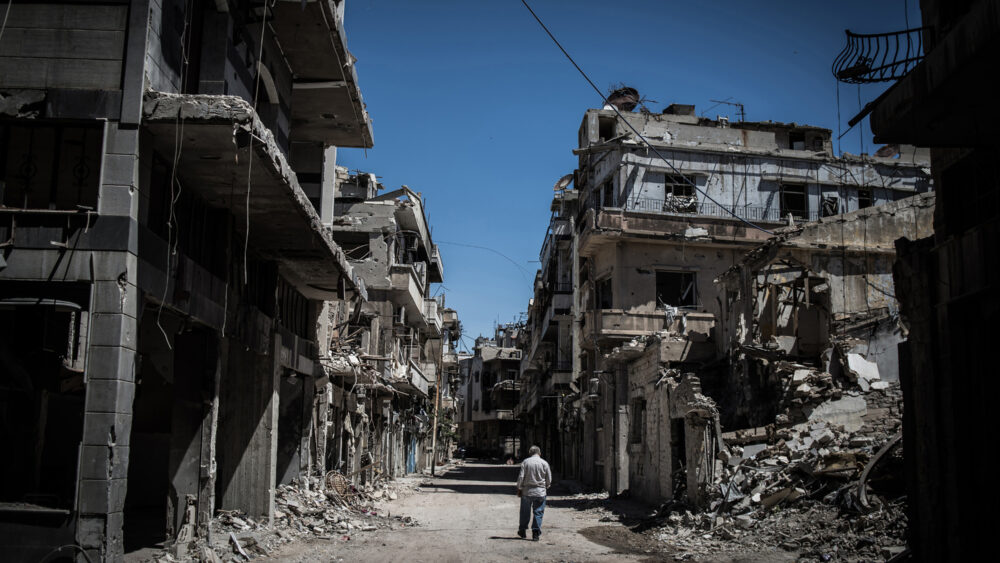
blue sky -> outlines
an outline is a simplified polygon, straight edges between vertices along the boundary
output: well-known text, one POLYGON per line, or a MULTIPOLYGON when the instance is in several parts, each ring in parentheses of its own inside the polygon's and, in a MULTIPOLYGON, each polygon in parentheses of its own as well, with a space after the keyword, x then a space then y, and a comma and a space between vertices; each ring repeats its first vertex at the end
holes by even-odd
MULTIPOLYGON (((404 184, 423 194, 435 242, 441 246, 445 269, 444 291, 449 306, 457 309, 467 336, 492 335, 494 323, 516 320, 527 308, 555 180, 574 170, 577 134, 585 109, 601 106, 600 100, 517 0, 458 1, 349 0, 344 21, 364 98, 373 121, 375 146, 371 150, 343 149, 338 152, 339 165, 377 174, 389 190, 404 184)), ((730 99, 744 103, 747 119, 807 123, 838 131, 837 86, 829 68, 844 44, 844 29, 869 34, 904 29, 907 8, 911 28, 919 25, 918 0, 878 1, 647 1, 617 2, 533 0, 532 8, 602 90, 622 82, 638 89, 655 113, 670 103, 695 104, 697 114, 736 116, 731 107, 709 101, 730 99)), ((886 85, 863 87, 841 84, 840 88, 840 128, 886 85)), ((840 148, 850 153, 873 152, 868 122, 844 135, 840 148)))

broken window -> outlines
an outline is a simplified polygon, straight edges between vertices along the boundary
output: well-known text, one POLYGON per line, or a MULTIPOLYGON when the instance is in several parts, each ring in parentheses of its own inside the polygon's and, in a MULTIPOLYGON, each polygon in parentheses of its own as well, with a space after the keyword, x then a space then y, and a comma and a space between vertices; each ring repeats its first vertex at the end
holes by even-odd
POLYGON ((669 306, 676 307, 697 306, 696 277, 694 272, 680 272, 658 271, 656 275, 656 290, 657 306, 669 306))
POLYGON ((690 182, 687 181, 684 176, 667 174, 665 177, 665 194, 669 194, 678 197, 694 197, 694 189, 690 182))
POLYGON ((599 197, 600 207, 613 207, 616 205, 615 198, 615 193, 613 180, 610 179, 601 185, 599 197))
POLYGON ((612 279, 609 277, 597 282, 596 287, 597 308, 602 309, 609 309, 613 308, 612 287, 612 279))
POLYGON ((862 209, 870 207, 873 205, 873 195, 871 190, 867 188, 858 188, 858 208, 862 209))
POLYGON ((643 442, 643 434, 645 426, 646 408, 646 401, 643 399, 633 399, 630 411, 630 424, 629 443, 638 444, 643 442))
POLYGON ((614 137, 615 127, 615 117, 598 117, 598 125, 599 131, 598 135, 601 141, 606 141, 614 137))
POLYGON ((86 284, 36 284, 4 282, 0 284, 0 436, 6 452, 14 462, 0 465, 0 503, 27 518, 27 511, 43 507, 73 510, 76 498, 78 455, 83 429, 85 386, 82 350, 86 350, 89 314, 86 308, 90 291, 86 284))
POLYGON ((22 120, 16 124, 0 123, 0 205, 15 208, 77 211, 81 208, 95 209, 97 204, 103 140, 103 130, 100 124, 84 126, 79 125, 69 126, 43 122, 31 123, 22 120))
POLYGON ((790 214, 797 219, 807 220, 809 214, 806 184, 781 184, 780 188, 781 194, 781 217, 784 218, 790 214))
POLYGON ((666 174, 664 177, 664 194, 663 211, 679 213, 695 213, 697 210, 697 200, 694 193, 694 186, 681 175, 676 175, 666 174))
POLYGON ((839 198, 830 196, 831 197, 823 197, 821 202, 822 210, 822 217, 828 217, 839 214, 839 198))
POLYGON ((788 148, 795 150, 805 150, 805 133, 798 131, 790 131, 788 134, 788 148))

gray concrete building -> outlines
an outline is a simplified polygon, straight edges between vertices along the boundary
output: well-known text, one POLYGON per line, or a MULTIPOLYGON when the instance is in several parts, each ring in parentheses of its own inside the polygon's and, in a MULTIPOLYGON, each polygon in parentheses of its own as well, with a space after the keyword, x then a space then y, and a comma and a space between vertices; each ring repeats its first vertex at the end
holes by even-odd
MULTIPOLYGON (((210 532, 208 524, 216 509, 239 510, 265 521, 274 515, 274 487, 325 472, 336 459, 310 444, 328 425, 316 423, 317 406, 337 403, 347 409, 346 394, 328 387, 333 312, 350 317, 366 300, 365 282, 333 235, 336 147, 372 147, 372 129, 345 38, 342 1, 188 3, 171 0, 113 0, 109 2, 13 2, 0 48, 0 295, 0 380, 4 439, 18 463, 5 465, 0 500, 0 546, 7 557, 22 560, 53 556, 118 562, 126 550, 165 543, 181 554, 210 532)), ((419 314, 435 308, 420 295, 419 314)))

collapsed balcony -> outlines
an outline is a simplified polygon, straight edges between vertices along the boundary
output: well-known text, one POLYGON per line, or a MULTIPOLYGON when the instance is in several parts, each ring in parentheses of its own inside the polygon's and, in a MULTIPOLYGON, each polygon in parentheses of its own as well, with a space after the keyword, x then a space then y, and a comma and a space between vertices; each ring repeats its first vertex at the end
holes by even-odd
POLYGON ((154 147, 163 154, 175 154, 177 175, 182 188, 195 191, 212 206, 230 210, 236 217, 246 217, 246 223, 237 226, 245 237, 249 233, 247 245, 263 258, 274 260, 302 289, 303 294, 311 298, 334 298, 346 288, 357 288, 357 283, 341 249, 322 229, 319 216, 300 186, 295 173, 253 107, 243 99, 233 96, 181 95, 147 91, 143 108, 145 128, 151 133, 154 147))

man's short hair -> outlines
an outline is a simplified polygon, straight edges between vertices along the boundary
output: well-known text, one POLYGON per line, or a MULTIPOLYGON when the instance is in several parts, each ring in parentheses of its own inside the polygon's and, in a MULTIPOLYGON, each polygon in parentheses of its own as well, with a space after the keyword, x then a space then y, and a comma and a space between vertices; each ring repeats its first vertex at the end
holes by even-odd
POLYGON ((540 455, 541 452, 539 447, 533 445, 528 449, 529 456, 538 455, 540 455))

